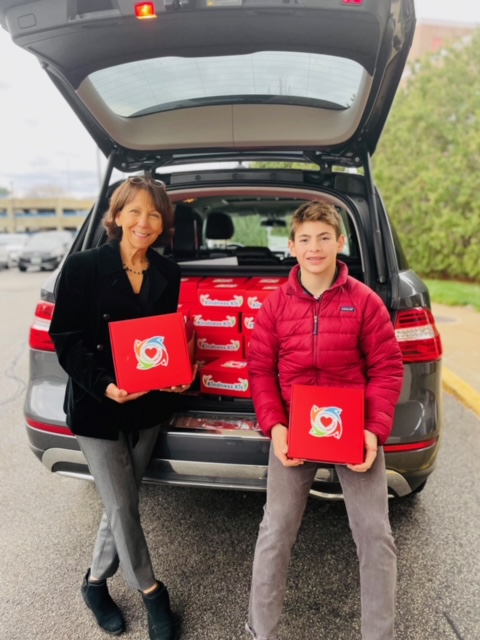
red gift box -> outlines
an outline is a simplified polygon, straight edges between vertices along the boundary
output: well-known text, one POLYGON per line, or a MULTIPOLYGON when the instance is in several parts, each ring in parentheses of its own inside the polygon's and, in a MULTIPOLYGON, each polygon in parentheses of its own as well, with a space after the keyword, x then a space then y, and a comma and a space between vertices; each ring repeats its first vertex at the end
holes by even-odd
POLYGON ((187 303, 181 303, 179 302, 177 306, 177 311, 182 313, 183 316, 186 324, 189 319, 190 319, 191 315, 191 305, 187 303))
POLYGON ((229 284, 214 284, 207 286, 198 289, 198 304, 200 307, 213 308, 225 308, 240 311, 244 303, 245 293, 245 289, 243 284, 235 283, 229 284))
POLYGON ((247 312, 258 311, 261 307, 265 299, 275 290, 279 288, 280 284, 265 284, 263 285, 255 284, 248 287, 245 291, 245 297, 242 311, 247 312))
POLYGON ((254 328, 255 324, 256 314, 255 312, 249 313, 241 313, 241 329, 242 333, 246 336, 250 336, 254 328))
POLYGON ((185 322, 181 312, 121 321, 110 322, 109 327, 117 384, 118 387, 130 393, 153 390, 191 383, 193 376, 191 360, 188 349, 185 322))
POLYGON ((343 464, 361 464, 364 460, 364 393, 362 389, 352 388, 323 387, 303 385, 293 385, 290 408, 290 418, 288 444, 288 457, 321 462, 343 464))
POLYGON ((179 302, 184 303, 191 304, 197 302, 198 293, 197 292, 199 284, 203 278, 194 276, 192 277, 182 277, 181 280, 180 285, 179 302))
POLYGON ((227 330, 236 333, 240 332, 240 314, 227 309, 202 307, 197 306, 191 310, 190 315, 194 325, 197 330, 223 331, 227 330))
POLYGON ((274 277, 260 276, 256 276, 251 278, 248 283, 248 287, 251 288, 256 286, 273 285, 277 285, 279 286, 289 279, 285 277, 274 277))
POLYGON ((195 349, 195 355, 198 360, 205 360, 217 359, 220 357, 238 358, 243 358, 243 336, 239 333, 205 330, 196 328, 195 349))
POLYGON ((200 377, 200 388, 201 392, 209 394, 221 395, 250 398, 250 387, 248 377, 247 362, 242 359, 217 359, 205 365, 202 369, 200 377))
POLYGON ((242 313, 241 325, 241 329, 244 336, 244 357, 247 358, 250 343, 251 335, 253 331, 257 312, 251 312, 249 313, 242 313))
POLYGON ((238 276, 234 277, 216 277, 208 276, 203 278, 199 284, 199 288, 208 288, 212 286, 221 285, 242 285, 246 284, 250 280, 246 277, 242 277, 238 276))

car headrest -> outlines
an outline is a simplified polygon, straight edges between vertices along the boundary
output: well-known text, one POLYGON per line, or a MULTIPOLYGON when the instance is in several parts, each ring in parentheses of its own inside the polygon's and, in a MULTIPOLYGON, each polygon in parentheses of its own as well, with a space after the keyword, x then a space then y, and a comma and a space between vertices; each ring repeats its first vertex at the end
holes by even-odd
POLYGON ((182 203, 178 203, 175 208, 175 217, 174 228, 175 230, 172 245, 174 254, 178 251, 198 250, 202 244, 202 228, 203 220, 201 216, 196 210, 189 206, 182 203))
POLYGON ((216 240, 230 240, 234 234, 234 227, 232 219, 227 213, 214 211, 208 215, 206 220, 205 235, 207 239, 216 240))
POLYGON ((260 246, 242 246, 244 247, 239 247, 235 249, 235 255, 239 256, 250 257, 270 257, 273 255, 271 251, 268 247, 260 246))

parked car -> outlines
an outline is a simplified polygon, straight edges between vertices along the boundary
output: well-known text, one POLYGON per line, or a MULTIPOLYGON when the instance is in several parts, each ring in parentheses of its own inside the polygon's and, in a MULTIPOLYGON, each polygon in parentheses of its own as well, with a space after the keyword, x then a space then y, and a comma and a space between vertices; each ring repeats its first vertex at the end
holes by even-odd
MULTIPOLYGON (((441 382, 441 342, 432 316, 427 286, 409 266, 373 177, 371 160, 401 78, 415 28, 414 0, 222 1, 159 2, 150 20, 136 19, 135 11, 149 11, 125 2, 66 3, 61 8, 56 0, 0 0, 0 20, 15 42, 36 56, 109 161, 98 199, 69 251, 79 252, 106 242, 101 220, 114 186, 113 170, 129 175, 140 173, 163 180, 176 207, 176 232, 167 253, 182 264, 183 276, 287 276, 295 260, 285 257, 285 231, 293 211, 304 201, 322 199, 336 206, 342 215, 347 242, 343 258, 352 274, 379 294, 389 310, 405 362, 405 379, 392 434, 385 448, 390 495, 400 497, 422 490, 434 467, 442 433, 441 382)), ((160 434, 146 478, 150 482, 247 490, 265 490, 269 441, 258 431, 252 402, 248 398, 208 395, 196 389, 182 398, 182 408, 160 434)), ((30 333, 30 374, 24 410, 30 447, 51 472, 84 478, 90 475, 75 438, 66 427, 62 405, 66 378, 56 359, 48 329, 55 302, 55 272, 43 286, 30 333)), ((323 498, 342 498, 334 466, 320 465, 311 493, 323 498)))
POLYGON ((11 268, 18 266, 18 260, 19 254, 23 247, 29 235, 22 233, 2 233, 0 236, 0 269, 11 268))
POLYGON ((62 259, 72 243, 73 237, 69 231, 41 231, 30 235, 18 255, 18 267, 20 271, 25 271, 30 267, 36 267, 42 270, 54 270, 59 266, 62 259))

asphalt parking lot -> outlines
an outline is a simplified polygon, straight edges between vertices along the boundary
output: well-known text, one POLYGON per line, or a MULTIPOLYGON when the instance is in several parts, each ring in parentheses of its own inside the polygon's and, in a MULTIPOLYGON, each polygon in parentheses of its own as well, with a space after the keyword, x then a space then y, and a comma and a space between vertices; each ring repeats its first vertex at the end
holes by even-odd
MULTIPOLYGON (((0 640, 99 640, 109 637, 97 629, 80 596, 79 586, 89 561, 101 507, 93 484, 49 474, 29 451, 23 427, 22 406, 28 363, 26 342, 28 329, 44 274, 0 271, 0 348, 2 355, 0 394, 0 456, 0 640)), ((399 555, 397 640, 478 640, 480 636, 480 419, 450 396, 445 396, 445 435, 437 468, 421 495, 391 505, 391 518, 399 555)), ((173 607, 181 619, 181 640, 247 640, 243 630, 247 606, 251 559, 264 499, 261 494, 144 486, 141 495, 144 524, 158 575, 170 588, 173 607)), ((281 636, 282 640, 359 640, 359 594, 356 555, 342 503, 322 503, 311 498, 293 556, 281 636)), ((145 614, 138 594, 126 588, 120 573, 112 582, 112 593, 126 614, 128 626, 124 640, 147 639, 145 614)))

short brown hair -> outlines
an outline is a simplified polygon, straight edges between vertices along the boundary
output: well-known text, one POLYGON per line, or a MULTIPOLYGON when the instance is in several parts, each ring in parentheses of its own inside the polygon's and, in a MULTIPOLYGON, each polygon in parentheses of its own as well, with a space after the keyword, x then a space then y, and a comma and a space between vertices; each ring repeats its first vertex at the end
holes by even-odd
POLYGON ((110 199, 110 206, 103 219, 103 225, 107 231, 107 235, 109 239, 116 239, 120 240, 122 236, 122 228, 116 224, 116 218, 118 214, 127 204, 133 200, 137 193, 141 190, 146 191, 152 200, 156 210, 162 215, 163 228, 162 232, 153 245, 158 245, 170 242, 174 218, 173 207, 169 197, 165 189, 165 184, 158 180, 145 176, 133 176, 128 178, 115 189, 110 199))
POLYGON ((310 201, 301 205, 293 214, 290 224, 290 240, 294 241, 296 232, 300 224, 311 221, 317 221, 322 222, 333 227, 337 241, 342 233, 341 221, 341 217, 337 209, 331 204, 319 201, 310 201))

